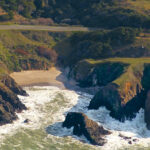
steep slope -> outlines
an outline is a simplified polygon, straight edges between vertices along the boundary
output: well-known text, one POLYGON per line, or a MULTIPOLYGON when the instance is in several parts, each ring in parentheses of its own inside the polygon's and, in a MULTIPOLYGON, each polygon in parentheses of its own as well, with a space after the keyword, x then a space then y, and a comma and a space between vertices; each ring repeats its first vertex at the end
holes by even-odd
POLYGON ((84 60, 78 63, 74 69, 72 71, 71 76, 73 76, 80 84, 81 85, 85 87, 93 86, 97 86, 97 84, 100 88, 99 91, 91 101, 90 106, 89 104, 89 109, 97 109, 101 106, 105 106, 111 111, 110 115, 118 119, 123 121, 126 118, 133 118, 140 108, 144 108, 145 104, 146 95, 148 91, 150 88, 150 82, 149 78, 150 74, 150 58, 112 58, 114 59, 94 60, 84 60))
MULTIPOLYGON (((56 33, 44 31, 0 31, 0 61, 2 62, 2 66, 0 70, 0 73, 3 77, 10 72, 15 71, 37 69, 47 69, 57 63, 61 67, 70 67, 70 77, 72 77, 79 82, 80 86, 85 87, 100 86, 100 91, 91 102, 89 108, 97 108, 104 105, 110 110, 112 116, 120 120, 124 120, 125 117, 132 118, 139 109, 144 106, 146 92, 150 87, 144 83, 149 83, 148 78, 149 74, 147 70, 149 62, 149 58, 135 58, 137 57, 145 56, 150 54, 149 37, 149 33, 139 33, 139 30, 131 28, 126 28, 122 27, 111 30, 104 30, 97 32, 80 32, 56 33), (115 57, 116 56, 121 56, 121 58, 103 59, 110 57, 115 57), (134 103, 135 108, 131 108, 134 103), (126 56, 134 58, 125 58, 126 56), (93 57, 93 60, 89 59, 93 57), (103 101, 99 101, 100 98, 103 101)), ((7 84, 5 85, 14 92, 20 91, 18 89, 14 91, 15 84, 11 85, 7 84)), ((8 76, 6 80, 11 80, 8 76)))
POLYGON ((14 80, 7 75, 4 75, 0 77, 0 125, 2 125, 6 123, 12 123, 13 120, 17 119, 16 112, 21 112, 23 110, 27 109, 25 105, 20 102, 19 98, 16 96, 19 95, 27 96, 27 93, 20 87, 16 84, 14 80))
POLYGON ((27 109, 25 105, 20 101, 17 95, 20 95, 27 96, 27 93, 19 86, 16 83, 9 75, 10 72, 24 70, 39 69, 43 69, 41 70, 47 69, 52 66, 56 62, 57 56, 56 52, 52 49, 52 46, 56 44, 54 43, 66 35, 63 33, 52 33, 41 31, 37 32, 27 31, 0 31, 0 125, 7 124, 5 123, 10 123, 17 118, 16 112, 20 112, 23 110, 27 109))

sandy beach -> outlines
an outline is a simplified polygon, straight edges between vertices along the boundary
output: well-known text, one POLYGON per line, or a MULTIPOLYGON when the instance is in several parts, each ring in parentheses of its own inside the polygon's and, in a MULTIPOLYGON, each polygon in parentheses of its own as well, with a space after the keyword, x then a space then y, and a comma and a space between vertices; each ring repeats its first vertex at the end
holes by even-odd
POLYGON ((55 86, 60 88, 61 89, 67 89, 79 91, 86 92, 94 95, 95 94, 98 92, 99 88, 100 87, 96 87, 82 88, 78 86, 77 82, 76 82, 72 79, 68 79, 65 73, 60 70, 59 68, 53 67, 48 70, 33 70, 27 71, 15 72, 9 75, 17 82, 17 84, 23 87, 36 86, 55 86))
POLYGON ((75 85, 76 84, 72 81, 68 81, 68 80, 65 76, 58 68, 53 67, 48 70, 35 70, 27 71, 15 72, 9 75, 19 84, 19 85, 24 87, 25 86, 56 86, 61 88, 63 89, 67 88, 65 86, 66 82, 71 86, 75 85))

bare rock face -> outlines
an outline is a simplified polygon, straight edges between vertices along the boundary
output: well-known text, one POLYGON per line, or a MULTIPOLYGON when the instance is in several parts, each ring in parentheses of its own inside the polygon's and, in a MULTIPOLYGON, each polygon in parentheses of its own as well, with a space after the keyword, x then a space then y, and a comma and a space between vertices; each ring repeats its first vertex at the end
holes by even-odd
POLYGON ((14 80, 15 79, 12 79, 9 75, 5 75, 1 78, 1 82, 6 86, 12 91, 16 94, 18 95, 27 96, 29 95, 25 92, 27 91, 25 91, 18 85, 17 84, 14 80))
POLYGON ((105 61, 97 63, 91 63, 91 62, 87 60, 83 60, 78 63, 71 71, 70 76, 76 80, 82 88, 83 87, 90 87, 94 89, 95 89, 96 85, 98 87, 98 91, 93 95, 95 95, 92 99, 90 103, 88 108, 91 109, 99 109, 99 108, 104 106, 110 111, 110 115, 114 118, 119 120, 120 121, 125 121, 125 119, 133 119, 136 115, 137 112, 142 108, 144 108, 146 96, 147 89, 149 89, 150 87, 150 82, 149 78, 150 74, 150 65, 145 64, 134 66, 130 66, 130 64, 126 64, 119 62, 115 62, 105 61), (127 68, 132 67, 131 71, 127 68))
POLYGON ((96 66, 87 62, 83 60, 84 61, 81 61, 71 70, 70 75, 73 78, 78 82, 81 87, 85 87, 100 86, 104 86, 116 79, 123 73, 124 69, 127 65, 122 63, 111 63, 109 62, 100 64, 96 66))
POLYGON ((20 95, 27 96, 27 94, 21 87, 17 85, 13 79, 7 75, 3 77, 2 76, 0 83, 0 125, 7 124, 5 123, 10 123, 14 122, 12 121, 17 119, 16 112, 20 112, 27 109, 25 105, 20 101, 17 95, 20 95))
POLYGON ((73 135, 74 134, 78 136, 84 135, 91 143, 91 144, 96 145, 98 145, 103 146, 107 141, 104 139, 106 135, 112 134, 111 133, 111 132, 105 129, 101 126, 100 126, 95 122, 89 119, 86 115, 82 113, 71 112, 69 113, 68 113, 64 122, 63 123, 63 127, 65 127, 69 128, 74 127, 73 131, 73 135))
MULTIPOLYGON (((117 85, 113 84, 110 84, 106 86, 100 89, 100 90, 94 97, 91 101, 88 108, 91 109, 97 109, 102 106, 104 106, 109 110, 111 110, 112 117, 113 115, 114 117, 119 115, 120 114, 121 116, 121 113, 118 114, 119 110, 120 112, 121 105, 121 101, 122 101, 117 89, 117 85)), ((119 116, 118 119, 120 118, 119 116)))
POLYGON ((145 104, 145 121, 147 125, 147 127, 150 131, 150 90, 147 94, 147 98, 145 104))

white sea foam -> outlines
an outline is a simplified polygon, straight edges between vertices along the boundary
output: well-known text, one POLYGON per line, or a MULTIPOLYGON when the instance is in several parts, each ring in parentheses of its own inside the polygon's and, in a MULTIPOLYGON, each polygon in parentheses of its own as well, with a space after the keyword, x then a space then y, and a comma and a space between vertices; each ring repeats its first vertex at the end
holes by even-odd
MULTIPOLYGON (((24 128, 31 129, 39 129, 44 123, 47 127, 46 130, 50 137, 54 136, 59 138, 60 137, 68 136, 72 137, 72 140, 78 139, 83 141, 88 142, 84 137, 80 137, 73 136, 71 129, 62 128, 62 123, 64 120, 66 115, 69 111, 74 112, 81 112, 85 113, 88 117, 102 125, 107 129, 111 130, 112 134, 106 137, 109 142, 101 149, 108 150, 113 150, 128 146, 130 146, 129 142, 132 142, 132 146, 137 144, 146 147, 150 146, 150 131, 148 131, 144 122, 144 110, 141 109, 137 115, 136 118, 131 121, 126 121, 122 123, 114 119, 109 115, 109 111, 104 107, 102 107, 97 110, 88 110, 87 107, 89 105, 90 101, 93 96, 85 93, 66 90, 62 90, 56 87, 52 87, 35 87, 25 88, 29 95, 28 97, 19 96, 21 100, 28 108, 28 110, 18 114, 19 119, 12 124, 8 124, 0 127, 0 141, 4 140, 5 135, 11 135, 19 130, 24 128), (120 134, 132 138, 127 140, 126 140, 119 136, 120 134), (32 120, 28 123, 30 124, 25 124, 24 121, 26 119, 32 120), (44 109, 50 109, 47 111, 44 109)), ((95 147, 95 149, 99 149, 102 147, 95 147)))
POLYGON ((1 143, 2 141, 5 137, 5 135, 10 135, 14 134, 17 130, 17 129, 22 128, 30 128, 35 129, 40 127, 40 119, 44 116, 44 112, 41 111, 41 107, 43 107, 45 103, 46 103, 52 100, 55 96, 55 94, 58 90, 58 88, 54 87, 41 87, 43 88, 36 87, 31 88, 26 88, 24 89, 28 91, 29 97, 27 97, 19 96, 20 100, 27 106, 28 110, 22 112, 17 114, 19 119, 15 121, 14 122, 14 123, 1 126, 0 129, 0 139, 1 143), (31 120, 31 122, 27 124, 26 124, 23 122, 27 119, 31 120), (50 91, 52 92, 49 92, 50 91))

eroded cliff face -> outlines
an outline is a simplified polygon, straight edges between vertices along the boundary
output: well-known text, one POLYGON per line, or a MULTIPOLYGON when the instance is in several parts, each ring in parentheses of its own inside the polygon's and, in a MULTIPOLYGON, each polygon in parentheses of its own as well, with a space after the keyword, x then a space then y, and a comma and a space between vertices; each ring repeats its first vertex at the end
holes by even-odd
POLYGON ((8 123, 12 123, 13 121, 13 120, 17 119, 16 112, 20 112, 27 109, 25 105, 20 101, 17 95, 20 95, 27 96, 27 93, 19 86, 16 83, 9 75, 2 75, 0 78, 0 125, 2 125, 8 123))
POLYGON ((116 79, 122 74, 128 65, 123 63, 119 63, 113 62, 115 63, 107 62, 101 63, 97 65, 92 64, 87 61, 83 60, 84 61, 79 62, 71 71, 70 75, 78 82, 81 87, 89 87, 98 85, 99 86, 104 86, 116 79))
POLYGON ((136 114, 140 109, 145 107, 145 101, 147 93, 147 92, 150 88, 150 64, 145 61, 141 62, 139 60, 136 62, 121 61, 121 60, 117 61, 113 60, 114 61, 107 61, 107 60, 96 63, 92 63, 86 60, 86 61, 79 62, 76 67, 72 70, 70 74, 75 80, 79 82, 79 86, 80 85, 84 87, 91 86, 98 86, 100 87, 99 91, 90 102, 89 109, 98 109, 99 107, 104 106, 108 109, 110 110, 110 115, 115 118, 123 122, 126 118, 131 119, 136 116, 136 114))

